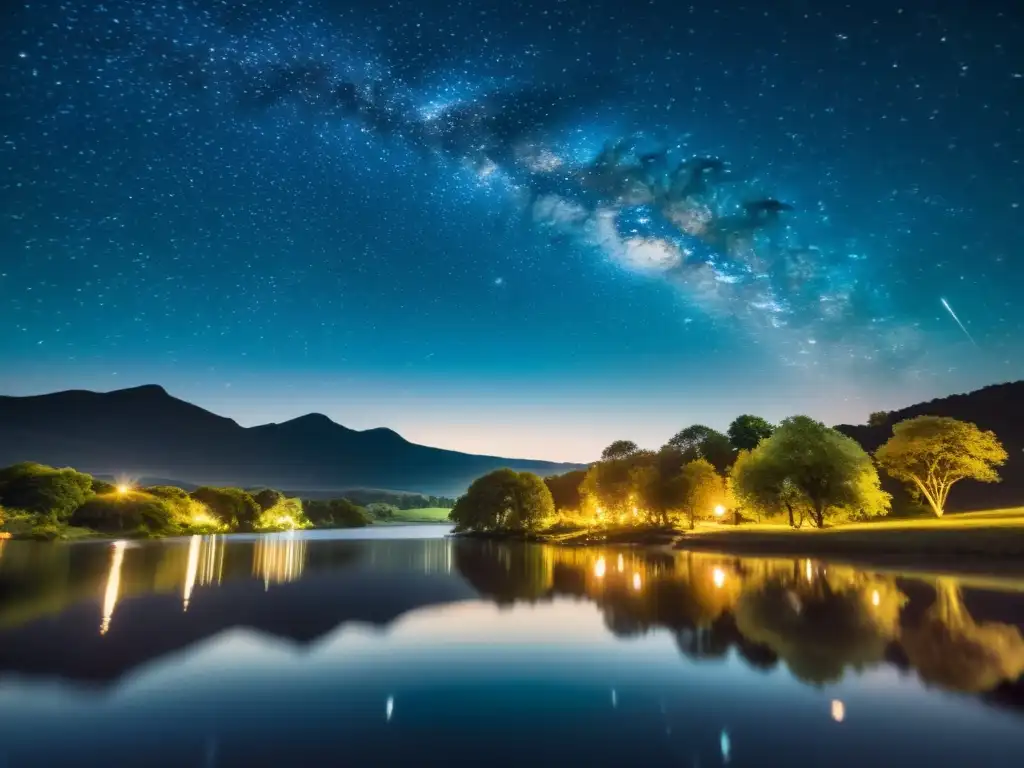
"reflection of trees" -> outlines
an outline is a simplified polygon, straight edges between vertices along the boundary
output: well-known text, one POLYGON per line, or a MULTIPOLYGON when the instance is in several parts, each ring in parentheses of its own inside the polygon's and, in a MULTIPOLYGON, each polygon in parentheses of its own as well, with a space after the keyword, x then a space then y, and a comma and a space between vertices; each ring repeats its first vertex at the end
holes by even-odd
POLYGON ((810 580, 778 576, 744 592, 736 605, 735 614, 737 628, 749 640, 766 645, 784 661, 797 678, 818 684, 840 680, 847 666, 859 669, 883 661, 886 645, 897 636, 903 596, 891 581, 857 576, 851 573, 827 577, 821 576, 810 580))
POLYGON ((922 621, 904 631, 902 641, 905 652, 923 680, 948 689, 970 692, 982 692, 991 690, 1004 681, 1013 682, 1024 673, 1024 639, 1017 627, 994 622, 976 623, 964 605, 961 591, 955 579, 940 577, 935 580, 936 599, 922 621))

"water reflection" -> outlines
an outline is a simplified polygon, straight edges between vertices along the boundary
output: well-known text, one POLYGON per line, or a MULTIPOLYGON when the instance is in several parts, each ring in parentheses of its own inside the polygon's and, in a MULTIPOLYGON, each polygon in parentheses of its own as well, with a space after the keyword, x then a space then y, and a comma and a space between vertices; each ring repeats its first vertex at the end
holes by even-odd
POLYGON ((221 583, 223 575, 224 551, 224 537, 215 535, 205 536, 195 535, 190 538, 183 591, 183 610, 187 610, 195 587, 221 583))
POLYGON ((116 541, 111 546, 111 561, 104 595, 100 628, 100 634, 106 634, 109 629, 114 610, 118 599, 120 588, 121 571, 124 559, 125 541, 116 541))
POLYGON ((254 549, 252 572, 264 582, 265 589, 269 589, 271 584, 281 584, 297 580, 301 577, 305 566, 307 541, 290 533, 275 535, 267 535, 257 541, 254 549))

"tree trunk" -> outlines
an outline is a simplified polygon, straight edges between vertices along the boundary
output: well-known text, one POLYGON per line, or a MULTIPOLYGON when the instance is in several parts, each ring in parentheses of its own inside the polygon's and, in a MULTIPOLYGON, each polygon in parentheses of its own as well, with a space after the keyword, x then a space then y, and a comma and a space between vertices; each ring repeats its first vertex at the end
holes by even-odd
POLYGON ((796 528, 793 511, 792 505, 787 502, 786 505, 788 513, 790 527, 795 529, 796 528))

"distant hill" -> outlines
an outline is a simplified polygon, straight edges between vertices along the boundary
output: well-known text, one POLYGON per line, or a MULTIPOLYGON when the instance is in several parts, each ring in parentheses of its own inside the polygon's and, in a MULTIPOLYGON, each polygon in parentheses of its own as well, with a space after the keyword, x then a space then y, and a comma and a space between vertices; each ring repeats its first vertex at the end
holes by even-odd
POLYGON ((444 495, 460 495, 474 478, 501 466, 548 475, 575 469, 580 465, 469 454, 412 444, 390 429, 351 430, 320 414, 310 414, 285 422, 248 428, 170 395, 160 386, 148 385, 109 392, 67 391, 28 397, 0 396, 0 466, 27 460, 73 468, 99 475, 172 478, 181 484, 212 484, 277 487, 315 492, 365 488, 381 488, 444 495))
POLYGON ((982 429, 993 431, 1001 441, 1009 456, 1007 463, 998 471, 1003 481, 992 485, 965 480, 955 485, 950 495, 948 508, 953 511, 1019 506, 1024 505, 1024 381, 989 386, 967 394, 959 394, 915 405, 888 413, 886 424, 877 426, 859 425, 837 425, 836 429, 855 439, 871 453, 892 435, 892 425, 902 420, 923 415, 945 416, 974 423, 982 429))

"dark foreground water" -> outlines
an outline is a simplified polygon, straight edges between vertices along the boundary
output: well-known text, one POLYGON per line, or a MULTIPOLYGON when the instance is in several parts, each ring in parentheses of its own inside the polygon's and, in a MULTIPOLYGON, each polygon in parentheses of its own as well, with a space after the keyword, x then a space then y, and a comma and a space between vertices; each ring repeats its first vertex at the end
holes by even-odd
POLYGON ((201 537, 155 543, 49 545, 0 542, 0 766, 561 766, 1020 766, 1024 765, 1024 695, 1018 679, 1024 666, 1024 596, 1006 581, 872 573, 805 559, 760 560, 694 554, 517 546, 446 539, 439 527, 407 527, 336 536, 201 537))

